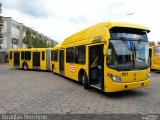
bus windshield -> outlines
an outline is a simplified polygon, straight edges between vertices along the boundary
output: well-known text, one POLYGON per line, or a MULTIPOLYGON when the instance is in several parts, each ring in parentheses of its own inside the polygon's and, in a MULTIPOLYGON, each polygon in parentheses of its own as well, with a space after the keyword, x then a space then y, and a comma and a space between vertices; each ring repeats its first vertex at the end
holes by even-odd
POLYGON ((116 36, 115 34, 113 38, 113 33, 110 34, 112 34, 111 37, 109 44, 108 50, 107 63, 108 67, 118 70, 129 70, 138 69, 136 70, 145 69, 149 67, 148 59, 149 61, 149 46, 147 38, 146 33, 142 35, 141 34, 133 33, 132 32, 128 33, 127 32, 125 33, 116 33, 116 36), (119 38, 117 37, 122 36, 119 38))
POLYGON ((160 56, 160 47, 155 47, 154 50, 154 55, 156 56, 160 56))

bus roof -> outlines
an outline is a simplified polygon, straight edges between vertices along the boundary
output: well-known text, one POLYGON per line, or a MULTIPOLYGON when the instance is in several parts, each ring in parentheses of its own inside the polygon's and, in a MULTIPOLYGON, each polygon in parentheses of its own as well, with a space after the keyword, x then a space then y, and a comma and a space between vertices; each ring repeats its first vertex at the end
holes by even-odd
POLYGON ((58 49, 62 48, 61 47, 61 44, 63 43, 60 43, 55 46, 56 47, 51 48, 51 50, 58 49))
POLYGON ((135 24, 128 23, 122 22, 108 22, 107 25, 109 28, 109 29, 113 27, 124 27, 133 28, 145 30, 148 32, 150 32, 150 29, 147 27, 135 24))
POLYGON ((99 29, 103 28, 108 27, 108 29, 110 29, 114 27, 122 27, 133 28, 140 29, 144 30, 148 32, 150 31, 149 28, 144 26, 133 24, 121 22, 103 22, 99 23, 90 27, 87 28, 79 32, 72 35, 65 39, 62 43, 62 45, 66 45, 68 44, 77 42, 85 40, 89 38, 99 29))
POLYGON ((9 49, 9 51, 33 51, 37 50, 40 51, 48 49, 46 48, 21 48, 17 49, 9 49))

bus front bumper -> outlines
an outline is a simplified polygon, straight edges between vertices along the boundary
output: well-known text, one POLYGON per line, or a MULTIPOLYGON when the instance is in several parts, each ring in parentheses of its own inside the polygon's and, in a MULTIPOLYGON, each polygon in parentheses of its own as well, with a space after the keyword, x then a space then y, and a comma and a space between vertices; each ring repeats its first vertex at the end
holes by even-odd
POLYGON ((106 84, 104 91, 107 92, 115 92, 129 90, 138 88, 142 88, 147 87, 151 85, 150 79, 146 79, 148 80, 143 81, 128 83, 123 83, 109 82, 111 83, 107 86, 106 84))

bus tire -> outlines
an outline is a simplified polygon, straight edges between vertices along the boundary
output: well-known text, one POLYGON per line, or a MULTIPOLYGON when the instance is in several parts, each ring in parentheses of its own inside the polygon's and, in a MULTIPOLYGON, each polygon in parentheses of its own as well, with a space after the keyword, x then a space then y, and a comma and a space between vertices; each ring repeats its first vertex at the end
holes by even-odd
POLYGON ((89 89, 89 83, 87 75, 85 71, 83 70, 84 71, 80 71, 79 74, 79 79, 78 77, 79 81, 80 82, 84 85, 84 89, 89 89))
POLYGON ((28 64, 27 63, 23 63, 23 68, 24 70, 28 70, 28 64))

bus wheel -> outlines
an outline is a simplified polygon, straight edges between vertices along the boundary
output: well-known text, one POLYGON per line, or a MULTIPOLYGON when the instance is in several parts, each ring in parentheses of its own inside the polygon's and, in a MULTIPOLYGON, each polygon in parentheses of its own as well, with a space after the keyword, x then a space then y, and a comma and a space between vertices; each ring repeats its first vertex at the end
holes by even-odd
POLYGON ((23 69, 26 70, 28 70, 28 64, 26 63, 23 64, 23 69))
POLYGON ((89 84, 87 75, 85 71, 83 72, 84 73, 80 72, 79 77, 79 81, 81 81, 84 86, 84 89, 89 89, 89 84))

